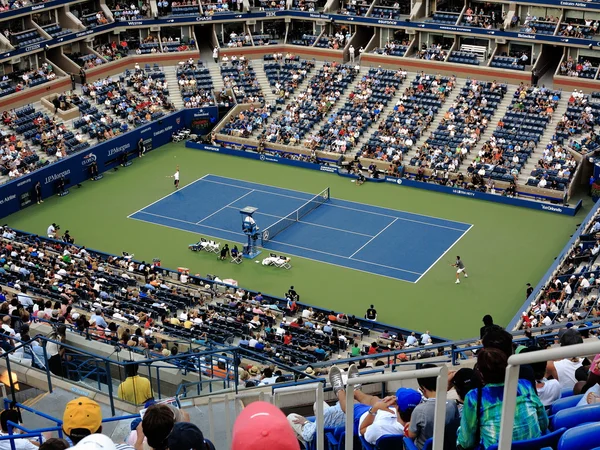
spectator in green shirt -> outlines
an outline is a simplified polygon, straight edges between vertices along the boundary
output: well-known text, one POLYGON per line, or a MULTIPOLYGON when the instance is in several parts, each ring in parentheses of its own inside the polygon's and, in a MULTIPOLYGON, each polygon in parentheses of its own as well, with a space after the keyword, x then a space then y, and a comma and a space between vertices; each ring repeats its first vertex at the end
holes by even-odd
POLYGON ((351 349, 351 357, 357 357, 361 355, 361 351, 358 343, 354 343, 354 345, 351 349))

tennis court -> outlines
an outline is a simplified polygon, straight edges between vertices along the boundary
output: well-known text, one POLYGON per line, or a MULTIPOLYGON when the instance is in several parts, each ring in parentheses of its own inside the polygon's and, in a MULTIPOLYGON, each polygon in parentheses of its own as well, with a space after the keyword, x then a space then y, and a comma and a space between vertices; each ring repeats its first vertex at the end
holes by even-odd
MULTIPOLYGON (((166 227, 188 231, 197 235, 190 238, 190 243, 197 241, 200 236, 210 236, 224 242, 246 242, 246 237, 242 231, 240 209, 246 206, 259 208, 254 217, 261 230, 269 230, 260 259, 270 252, 291 257, 295 256, 415 283, 463 237, 473 225, 464 223, 337 199, 334 192, 327 196, 315 197, 316 193, 307 193, 213 175, 207 175, 128 216, 130 218, 166 227)), ((446 258, 451 262, 455 255, 450 255, 446 258)))

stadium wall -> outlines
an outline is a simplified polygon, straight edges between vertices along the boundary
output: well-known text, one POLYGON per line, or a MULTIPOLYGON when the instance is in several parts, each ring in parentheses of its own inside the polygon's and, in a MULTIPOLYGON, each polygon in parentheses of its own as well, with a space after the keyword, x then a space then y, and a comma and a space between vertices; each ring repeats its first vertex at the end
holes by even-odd
POLYGON ((37 182, 41 183, 43 198, 50 197, 56 193, 56 183, 62 176, 65 181, 65 190, 90 178, 90 167, 95 161, 99 174, 118 166, 124 153, 128 159, 137 156, 137 143, 141 137, 146 144, 146 148, 150 151, 170 142, 173 133, 185 127, 189 127, 194 121, 207 121, 214 124, 218 118, 218 107, 212 107, 196 109, 182 110, 137 128, 105 142, 73 155, 57 163, 48 165, 27 176, 20 177, 0 187, 0 218, 7 216, 34 203, 35 201, 34 188, 37 182))
MULTIPOLYGON (((385 182, 403 186, 434 191, 453 195, 466 196, 471 198, 539 210, 572 216, 578 212, 582 205, 581 199, 574 207, 561 205, 551 204, 518 198, 505 197, 501 195, 491 194, 450 187, 437 184, 418 181, 411 179, 384 176, 378 179, 370 179, 369 182, 385 182)), ((261 161, 322 171, 348 177, 355 177, 350 174, 340 172, 338 166, 316 164, 304 161, 300 161, 263 154, 238 150, 214 145, 208 145, 192 142, 186 142, 187 147, 200 150, 238 156, 261 161)))

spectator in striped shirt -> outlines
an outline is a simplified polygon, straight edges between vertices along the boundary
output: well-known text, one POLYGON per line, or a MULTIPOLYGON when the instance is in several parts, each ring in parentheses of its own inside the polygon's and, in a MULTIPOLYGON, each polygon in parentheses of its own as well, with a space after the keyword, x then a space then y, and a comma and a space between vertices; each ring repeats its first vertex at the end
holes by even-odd
MULTIPOLYGON (((460 427, 458 431, 457 444, 464 448, 473 448, 481 443, 485 449, 499 442, 500 426, 504 386, 504 376, 508 358, 504 351, 494 348, 484 348, 478 352, 476 370, 480 375, 485 386, 480 389, 473 389, 465 397, 460 427)), ((531 383, 523 379, 519 379, 517 390, 516 406, 513 433, 513 441, 519 441, 537 438, 544 434, 548 427, 548 417, 544 407, 531 383)))

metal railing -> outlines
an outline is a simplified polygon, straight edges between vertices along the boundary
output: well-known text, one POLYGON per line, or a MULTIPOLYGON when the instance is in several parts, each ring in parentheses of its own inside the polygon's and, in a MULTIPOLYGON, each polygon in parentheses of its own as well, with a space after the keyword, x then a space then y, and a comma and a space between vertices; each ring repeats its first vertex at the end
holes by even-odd
POLYGON ((381 383, 427 377, 437 377, 436 386, 437 393, 434 420, 433 450, 443 450, 446 409, 448 374, 448 369, 446 364, 438 367, 407 371, 389 373, 381 375, 371 375, 348 379, 345 393, 346 397, 345 446, 346 449, 352 449, 354 437, 354 409, 352 406, 354 403, 354 386, 360 384, 377 383, 381 383))
POLYGON ((324 396, 323 391, 324 383, 312 381, 308 383, 294 386, 281 387, 273 386, 273 404, 279 407, 279 401, 282 396, 291 395, 296 395, 302 392, 309 392, 314 391, 316 399, 315 404, 315 411, 316 432, 315 439, 317 439, 316 444, 316 450, 324 450, 324 396))
POLYGON ((501 420, 500 437, 498 450, 510 450, 512 442, 512 438, 516 405, 517 390, 520 366, 522 365, 548 361, 558 360, 589 355, 594 355, 600 353, 600 340, 571 346, 554 348, 545 350, 510 356, 506 370, 505 377, 501 420))

